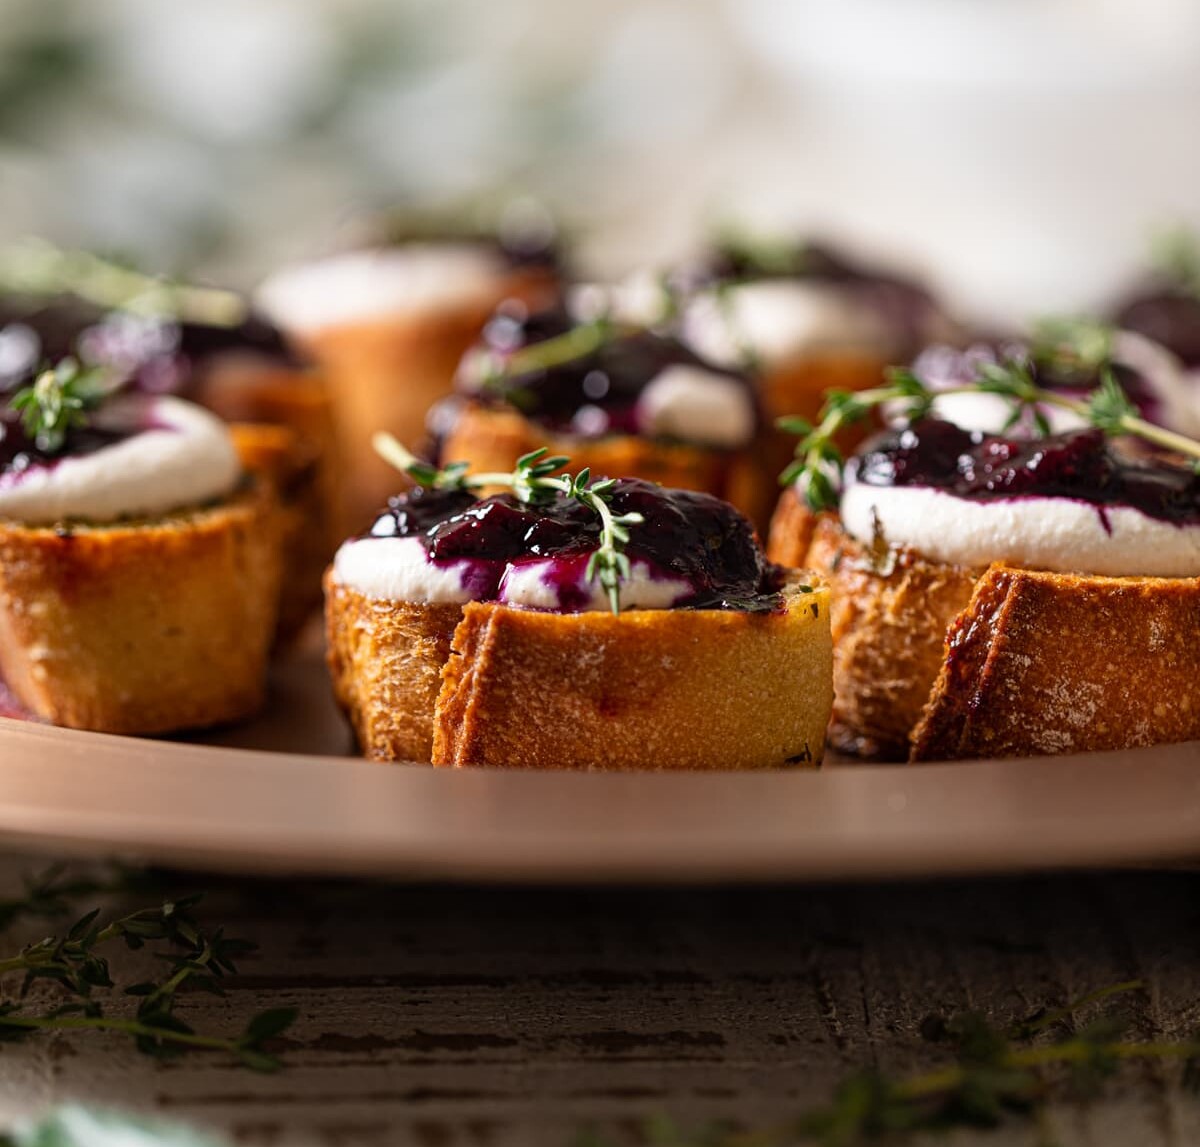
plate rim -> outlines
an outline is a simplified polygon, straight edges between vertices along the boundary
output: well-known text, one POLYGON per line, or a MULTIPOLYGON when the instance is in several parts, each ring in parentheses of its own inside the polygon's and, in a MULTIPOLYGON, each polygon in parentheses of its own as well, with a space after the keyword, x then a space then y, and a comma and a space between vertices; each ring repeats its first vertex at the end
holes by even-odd
POLYGON ((441 769, 415 764, 383 765, 353 758, 140 739, 0 719, 0 840, 36 852, 132 854, 146 861, 221 871, 511 883, 690 883, 835 880, 955 876, 1136 864, 1166 864, 1200 858, 1200 742, 1069 756, 914 765, 836 765, 818 770, 670 773, 441 769), (1012 802, 1008 817, 980 803, 1012 802), (240 777, 241 789, 212 792, 240 777), (262 807, 238 807, 238 794, 262 807), (789 834, 790 815, 804 831, 789 834))

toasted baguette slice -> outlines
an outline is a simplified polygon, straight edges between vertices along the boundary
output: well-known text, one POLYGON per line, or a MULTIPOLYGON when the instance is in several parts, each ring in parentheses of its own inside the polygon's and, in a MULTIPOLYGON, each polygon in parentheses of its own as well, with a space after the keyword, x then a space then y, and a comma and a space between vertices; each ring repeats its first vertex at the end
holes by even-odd
POLYGON ((522 455, 544 446, 552 453, 569 456, 573 470, 589 467, 594 475, 644 478, 664 486, 707 492, 729 501, 761 529, 765 526, 775 492, 774 478, 752 449, 730 452, 681 443, 667 443, 624 434, 592 439, 550 433, 514 410, 490 408, 475 402, 466 402, 440 450, 446 461, 468 461, 474 471, 508 471, 522 455))
POLYGON ((152 522, 63 528, 34 528, 0 521, 0 676, 21 706, 36 717, 58 725, 117 733, 158 733, 214 724, 244 717, 263 701, 267 656, 274 630, 280 570, 276 517, 268 491, 261 487, 206 509, 184 512, 152 522))
POLYGON ((394 315, 319 329, 295 337, 323 368, 328 379, 338 435, 340 455, 348 465, 343 488, 345 523, 350 533, 367 524, 372 513, 395 491, 395 471, 370 448, 375 432, 388 430, 410 448, 419 448, 425 437, 425 417, 431 405, 451 392, 455 372, 465 351, 475 340, 497 305, 508 298, 522 299, 535 308, 552 300, 556 290, 553 272, 532 268, 516 271, 498 283, 494 294, 436 310, 394 315))
POLYGON ((812 567, 831 583, 834 593, 831 622, 834 647, 834 703, 829 736, 831 745, 842 752, 880 760, 904 760, 909 756, 911 734, 919 720, 943 661, 946 630, 970 599, 979 572, 932 562, 909 550, 874 556, 842 532, 836 516, 813 514, 791 489, 782 496, 772 522, 766 554, 775 562, 812 567))
POLYGON ((1078 752, 1180 742, 1200 737, 1200 579, 1083 576, 1026 570, 997 563, 977 580, 970 602, 948 629, 945 658, 913 738, 913 761, 1078 752))
POLYGON ((377 760, 431 760, 435 765, 599 769, 750 769, 820 761, 831 700, 828 588, 816 581, 803 592, 799 574, 785 592, 785 610, 767 614, 712 610, 632 610, 618 617, 605 613, 557 614, 483 603, 452 606, 372 601, 326 576, 329 656, 337 697, 349 715, 365 754, 377 760))
POLYGON ((980 570, 944 564, 903 549, 874 554, 844 534, 834 515, 812 515, 789 490, 776 513, 767 552, 775 560, 803 558, 832 583, 835 699, 829 739, 837 749, 866 756, 917 761, 995 756, 1022 756, 1130 747, 1200 738, 1200 596, 1200 579, 1116 578, 1032 571, 999 564, 980 570))

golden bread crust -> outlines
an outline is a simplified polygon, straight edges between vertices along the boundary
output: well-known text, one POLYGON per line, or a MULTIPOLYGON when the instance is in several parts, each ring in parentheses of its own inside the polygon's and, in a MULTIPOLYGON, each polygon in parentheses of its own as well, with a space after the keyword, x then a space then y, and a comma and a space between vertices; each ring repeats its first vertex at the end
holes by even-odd
POLYGON ((774 478, 750 449, 734 452, 716 450, 688 444, 654 441, 630 435, 615 435, 595 440, 551 433, 511 409, 491 409, 475 402, 467 402, 442 444, 442 456, 448 461, 469 461, 472 471, 509 471, 520 456, 544 446, 552 454, 568 455, 572 471, 589 467, 594 475, 642 478, 664 486, 707 492, 730 501, 760 529, 765 525, 775 490, 774 478))
POLYGON ((429 762, 432 750, 434 709, 441 683, 441 672, 450 655, 451 639, 463 613, 458 604, 393 602, 370 598, 336 581, 332 568, 325 574, 327 659, 336 699, 348 718, 364 754, 371 759, 429 762))
POLYGON ((903 549, 876 556, 843 533, 835 515, 813 515, 790 490, 776 513, 767 553, 775 560, 799 555, 832 583, 835 699, 829 741, 842 751, 890 759, 927 760, 1036 755, 1128 747, 1200 738, 1200 601, 1200 579, 1114 578, 1026 570, 999 564, 980 571, 933 561, 903 549))
POLYGON ((460 305, 409 315, 403 314, 319 330, 306 337, 305 348, 324 367, 333 403, 340 455, 348 464, 343 493, 346 516, 344 533, 356 532, 397 488, 396 470, 378 458, 370 444, 376 431, 389 431, 411 449, 418 449, 426 438, 425 417, 432 404, 451 393, 454 376, 463 354, 473 344, 497 305, 508 298, 521 299, 535 308, 552 301, 557 290, 556 278, 546 270, 534 268, 515 272, 498 285, 494 295, 460 305))
POLYGON ((710 610, 632 610, 617 618, 608 613, 554 614, 480 602, 457 606, 372 601, 326 577, 330 659, 337 694, 367 755, 380 760, 431 760, 435 765, 598 769, 759 768, 820 761, 831 698, 828 588, 814 581, 810 594, 789 589, 786 610, 765 614, 710 610))
POLYGON ((970 602, 948 631, 944 664, 934 684, 923 719, 913 734, 913 761, 990 756, 1018 756, 1091 751, 1178 742, 1200 737, 1200 579, 1116 578, 1033 571, 996 564, 979 577, 970 602))
POLYGON ((215 505, 147 523, 38 529, 0 520, 0 675, 17 700, 36 717, 58 725, 117 733, 159 733, 239 719, 261 706, 267 658, 274 629, 280 570, 276 515, 270 491, 260 487, 215 505))
POLYGON ((842 531, 835 515, 812 513, 792 489, 784 493, 773 521, 767 551, 772 560, 807 565, 829 581, 834 593, 831 618, 834 649, 834 702, 829 742, 840 751, 877 759, 903 760, 909 755, 910 735, 920 718, 943 661, 946 629, 969 601, 979 572, 928 561, 911 551, 892 552, 881 563, 842 531))
POLYGON ((332 552, 328 506, 316 480, 316 458, 290 427, 257 423, 234 423, 228 429, 244 468, 270 485, 276 495, 274 501, 283 567, 289 574, 281 583, 277 625, 277 641, 285 642, 296 635, 321 601, 321 579, 332 552))

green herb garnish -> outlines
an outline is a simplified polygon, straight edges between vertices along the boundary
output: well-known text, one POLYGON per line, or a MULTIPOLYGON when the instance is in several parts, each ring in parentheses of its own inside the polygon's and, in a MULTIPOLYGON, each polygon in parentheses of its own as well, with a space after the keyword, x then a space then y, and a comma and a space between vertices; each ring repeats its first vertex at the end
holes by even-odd
POLYGON ((245 300, 235 292, 171 280, 163 276, 147 274, 120 262, 87 251, 62 249, 42 239, 30 239, 0 251, 0 290, 46 298, 69 293, 104 310, 122 310, 141 315, 170 318, 229 328, 244 321, 248 312, 245 300))
MULTIPOLYGON (((938 398, 954 394, 981 393, 1000 395, 1012 404, 1008 427, 1014 426, 1028 413, 1037 432, 1044 436, 1051 433, 1045 407, 1066 410, 1110 436, 1132 436, 1200 462, 1200 442, 1141 419, 1106 361, 1099 367, 1100 382, 1086 397, 1071 397, 1037 384, 1031 360, 1021 355, 1009 355, 996 362, 980 364, 975 382, 934 390, 908 368, 893 368, 888 371, 887 385, 860 391, 829 390, 815 426, 799 418, 780 418, 777 426, 800 437, 793 460, 780 477, 781 485, 797 484, 809 507, 815 511, 833 509, 837 504, 844 459, 834 440, 841 430, 864 419, 871 410, 891 403, 909 423, 927 416, 938 398)), ((1094 333, 1072 352, 1095 354, 1098 345, 1094 333)))
POLYGON ((39 373, 33 382, 16 393, 10 403, 12 409, 20 412, 23 429, 41 451, 52 454, 62 450, 69 431, 87 426, 89 413, 98 407, 113 388, 113 379, 108 371, 98 367, 84 368, 74 358, 67 358, 39 373))
MULTIPOLYGON (((666 1147, 857 1147, 864 1144, 909 1142, 907 1137, 954 1130, 993 1128, 1012 1121, 1030 1124, 1044 1133, 1038 1142, 1052 1142, 1049 1105, 1058 1098, 1089 1099, 1129 1061, 1184 1064, 1183 1086, 1196 1091, 1200 1061, 1200 1037, 1182 1041, 1133 1041, 1123 1038, 1129 1020, 1111 1013, 1081 1022, 1078 1014, 1113 996, 1147 989, 1143 983, 1131 981, 1106 987, 1052 1011, 1042 1010, 1012 1024, 995 1024, 977 1013, 926 1017, 919 1030, 923 1038, 948 1049, 947 1064, 910 1075, 890 1075, 872 1068, 846 1078, 829 1101, 772 1127, 747 1130, 713 1123, 691 1131, 666 1118, 653 1119, 645 1128, 647 1141, 666 1147)), ((593 1133, 588 1142, 593 1147, 606 1147, 607 1140, 593 1133)))
POLYGON ((614 338, 621 329, 605 315, 591 321, 577 324, 562 334, 523 346, 507 355, 489 352, 483 353, 482 384, 485 388, 493 387, 509 379, 552 369, 590 355, 614 338))
MULTIPOLYGON (((184 988, 222 994, 222 979, 236 972, 236 960, 256 949, 254 943, 202 927, 193 913, 201 897, 193 895, 129 913, 102 924, 98 907, 82 915, 61 935, 44 938, 0 960, 0 975, 21 974, 20 990, 14 995, 0 993, 0 1043, 26 1040, 41 1031, 99 1030, 132 1036, 139 1051, 164 1059, 191 1049, 221 1050, 252 1070, 273 1071, 281 1065, 276 1057, 263 1046, 284 1031, 296 1019, 294 1009, 269 1009, 253 1017, 239 1036, 227 1037, 198 1033, 177 1014, 177 997, 184 988), (124 995, 139 999, 134 1015, 111 1015, 106 998, 116 987, 105 950, 119 943, 132 950, 154 947, 166 966, 160 977, 123 986, 124 995), (47 1010, 33 1010, 26 1000, 30 989, 37 983, 51 983, 63 998, 47 1010)), ((67 879, 59 868, 42 879, 29 882, 24 900, 6 903, 6 919, 59 915, 69 896, 112 891, 119 886, 67 879)))
POLYGON ((811 257, 808 243, 790 238, 755 233, 738 227, 727 226, 719 231, 714 245, 717 252, 731 260, 738 268, 739 278, 778 277, 803 277, 809 268, 811 257))
POLYGON ((575 500, 593 511, 601 521, 599 545, 590 557, 585 573, 587 581, 598 581, 607 595, 613 615, 620 614, 620 583, 631 576, 630 562, 622 547, 630 541, 627 527, 643 522, 643 516, 635 512, 614 516, 610 504, 615 479, 591 480, 590 469, 585 468, 575 475, 559 472, 570 462, 566 456, 549 456, 545 447, 519 457, 513 471, 469 474, 467 462, 454 462, 440 469, 417 458, 390 434, 380 433, 373 438, 373 446, 381 457, 424 488, 477 490, 491 486, 510 488, 519 501, 533 505, 558 493, 575 500))

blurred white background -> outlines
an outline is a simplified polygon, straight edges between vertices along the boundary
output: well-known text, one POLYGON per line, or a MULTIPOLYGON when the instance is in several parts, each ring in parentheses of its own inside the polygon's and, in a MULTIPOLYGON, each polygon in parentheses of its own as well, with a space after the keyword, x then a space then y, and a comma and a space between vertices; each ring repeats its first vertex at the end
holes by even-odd
POLYGON ((281 259, 330 247, 348 219, 365 207, 398 202, 444 206, 483 194, 533 193, 584 234, 590 264, 606 272, 679 254, 712 222, 731 219, 833 235, 928 270, 969 309, 1011 317, 1102 300, 1141 263, 1153 227, 1182 219, 1200 223, 1200 3, 1190 0, 515 0, 0 0, 0 239, 32 232, 133 256, 149 266, 249 282, 281 259))

